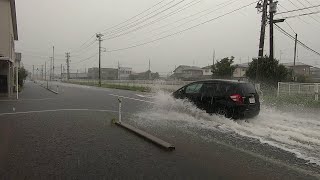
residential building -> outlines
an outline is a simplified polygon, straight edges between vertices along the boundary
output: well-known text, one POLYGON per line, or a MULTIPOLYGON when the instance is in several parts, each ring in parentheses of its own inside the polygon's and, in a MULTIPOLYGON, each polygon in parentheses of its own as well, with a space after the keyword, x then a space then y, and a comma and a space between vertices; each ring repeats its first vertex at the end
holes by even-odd
POLYGON ((129 79, 131 74, 132 74, 132 68, 128 67, 119 67, 118 75, 118 79, 123 80, 127 80, 129 79))
POLYGON ((22 59, 21 53, 16 52, 15 55, 15 66, 19 68, 21 67, 21 57, 22 59))
MULTIPOLYGON (((114 80, 118 79, 118 69, 112 68, 101 68, 101 79, 110 80, 114 80)), ((93 79, 99 79, 99 68, 95 67, 91 68, 89 68, 88 71, 88 78, 93 79)))
POLYGON ((242 78, 246 77, 246 70, 248 69, 249 65, 249 63, 243 63, 241 64, 237 64, 233 65, 235 66, 235 69, 233 73, 233 78, 242 78))
POLYGON ((209 65, 201 68, 203 71, 203 76, 211 77, 213 73, 212 72, 212 65, 209 65))
POLYGON ((172 78, 184 80, 192 80, 201 79, 203 75, 203 69, 199 68, 201 67, 192 66, 180 65, 173 71, 175 73, 170 77, 172 78))
POLYGON ((282 63, 286 68, 291 69, 292 69, 295 74, 298 75, 310 76, 311 74, 310 68, 313 66, 311 66, 300 62, 296 62, 294 67, 293 63, 282 63))
POLYGON ((0 96, 11 96, 13 92, 14 80, 15 56, 15 40, 18 40, 16 13, 15 0, 0 0, 0 96))
POLYGON ((310 70, 311 76, 311 80, 314 82, 320 82, 320 68, 316 67, 311 67, 310 70))
POLYGON ((155 72, 157 73, 152 73, 152 72, 148 70, 149 71, 138 73, 132 73, 130 76, 130 80, 152 80, 159 79, 160 76, 159 73, 155 72))
MULTIPOLYGON (((86 79, 88 78, 88 74, 86 73, 81 72, 77 73, 69 73, 70 80, 71 79, 86 79)), ((62 79, 67 79, 67 73, 62 73, 61 76, 62 74, 62 79)), ((61 77, 56 77, 59 78, 61 77)))

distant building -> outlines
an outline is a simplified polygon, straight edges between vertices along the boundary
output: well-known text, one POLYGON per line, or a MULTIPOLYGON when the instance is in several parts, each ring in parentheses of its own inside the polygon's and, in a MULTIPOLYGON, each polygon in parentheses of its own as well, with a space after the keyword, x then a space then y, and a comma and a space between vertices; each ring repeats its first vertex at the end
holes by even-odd
POLYGON ((130 80, 150 80, 159 79, 160 76, 159 73, 152 73, 152 72, 148 70, 149 71, 138 73, 132 73, 130 76, 130 80))
POLYGON ((203 76, 206 76, 211 77, 213 73, 212 72, 212 65, 209 65, 201 68, 203 71, 203 76))
MULTIPOLYGON (((114 68, 101 68, 101 79, 110 80, 114 80, 118 79, 118 70, 114 68)), ((91 79, 99 79, 99 68, 95 67, 93 68, 89 68, 88 71, 88 78, 91 79)))
MULTIPOLYGON (((70 79, 87 79, 88 78, 88 74, 86 73, 82 73, 84 72, 80 73, 69 73, 70 79)), ((62 79, 67 79, 67 73, 62 73, 62 79)), ((61 77, 56 77, 59 78, 61 77)))
POLYGON ((282 63, 286 68, 291 69, 293 70, 296 75, 300 75, 309 76, 311 75, 311 73, 310 69, 312 66, 299 62, 296 62, 294 67, 293 63, 282 63))
POLYGON ((203 69, 199 68, 201 67, 192 66, 180 65, 173 71, 175 73, 170 77, 173 78, 184 80, 192 80, 201 79, 203 75, 203 69))
POLYGON ((246 70, 248 69, 249 65, 249 63, 243 63, 241 64, 236 64, 234 65, 235 69, 233 73, 233 77, 236 78, 242 78, 246 77, 246 70))
POLYGON ((118 79, 123 80, 128 80, 130 76, 132 73, 132 68, 126 67, 120 67, 119 69, 119 73, 118 71, 116 72, 120 74, 118 74, 118 79))
POLYGON ((311 77, 312 81, 316 82, 320 82, 320 68, 316 67, 311 67, 310 69, 311 77))

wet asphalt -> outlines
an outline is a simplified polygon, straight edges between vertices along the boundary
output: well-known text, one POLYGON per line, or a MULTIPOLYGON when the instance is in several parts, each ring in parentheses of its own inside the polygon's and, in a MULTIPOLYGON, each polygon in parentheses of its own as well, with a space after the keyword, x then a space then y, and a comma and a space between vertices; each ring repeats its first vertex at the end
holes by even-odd
POLYGON ((196 135, 187 131, 181 131, 173 126, 169 127, 150 126, 142 126, 130 120, 133 114, 148 107, 151 103, 129 99, 125 99, 122 107, 124 121, 159 137, 175 145, 177 150, 167 151, 113 124, 112 119, 117 117, 118 101, 114 94, 142 100, 151 101, 149 99, 136 96, 137 92, 64 84, 59 84, 59 94, 55 94, 32 82, 27 82, 24 89, 20 94, 20 100, 14 100, 0 99, 0 179, 315 179, 319 178, 320 171, 317 166, 307 164, 303 161, 296 158, 291 154, 249 139, 242 139, 232 134, 225 134, 214 132, 200 132, 196 135), (200 135, 206 136, 210 140, 204 140, 200 135))

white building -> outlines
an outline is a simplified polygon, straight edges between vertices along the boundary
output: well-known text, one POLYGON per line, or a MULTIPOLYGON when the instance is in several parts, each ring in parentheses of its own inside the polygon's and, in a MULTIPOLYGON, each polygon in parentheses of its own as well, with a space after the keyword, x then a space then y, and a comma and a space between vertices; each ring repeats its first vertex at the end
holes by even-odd
POLYGON ((212 72, 212 65, 207 65, 209 66, 206 66, 200 69, 203 69, 203 76, 208 76, 209 77, 210 76, 211 77, 213 73, 212 72))
POLYGON ((235 65, 235 69, 233 73, 233 77, 236 78, 242 78, 246 77, 246 70, 248 69, 249 65, 249 63, 243 63, 241 64, 237 64, 235 65))
POLYGON ((14 79, 13 77, 14 75, 15 49, 15 40, 18 40, 17 24, 16 15, 15 0, 0 0, 0 96, 9 96, 13 93, 14 79))
POLYGON ((118 75, 118 79, 123 80, 128 80, 129 78, 132 73, 132 68, 126 67, 119 67, 118 75))

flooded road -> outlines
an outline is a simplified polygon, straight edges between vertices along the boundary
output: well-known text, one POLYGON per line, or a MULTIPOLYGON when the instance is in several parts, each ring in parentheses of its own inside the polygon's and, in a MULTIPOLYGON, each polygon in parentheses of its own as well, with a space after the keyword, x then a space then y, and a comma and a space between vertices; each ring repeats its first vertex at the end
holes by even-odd
MULTIPOLYGON (((174 126, 184 130, 188 130, 193 129, 192 133, 196 135, 205 130, 207 134, 211 131, 214 132, 220 132, 230 134, 236 134, 240 137, 258 140, 260 143, 269 145, 280 149, 290 153, 294 153, 296 157, 305 160, 309 163, 320 166, 320 155, 319 151, 320 147, 320 112, 306 113, 300 111, 291 112, 281 111, 274 108, 262 105, 260 115, 252 119, 234 121, 218 115, 210 115, 198 109, 189 102, 185 100, 177 100, 173 98, 168 93, 160 92, 153 96, 156 105, 151 106, 140 112, 135 115, 137 118, 136 122, 146 126, 163 126, 167 127, 174 126)), ((207 136, 204 133, 204 138, 207 136)))

